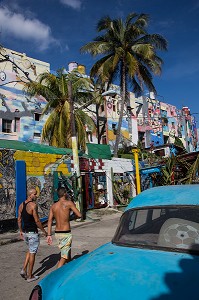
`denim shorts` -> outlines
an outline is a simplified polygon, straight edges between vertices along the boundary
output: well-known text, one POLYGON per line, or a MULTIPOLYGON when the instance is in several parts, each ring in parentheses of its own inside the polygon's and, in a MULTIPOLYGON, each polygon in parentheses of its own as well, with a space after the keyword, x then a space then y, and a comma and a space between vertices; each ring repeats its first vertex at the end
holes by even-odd
POLYGON ((34 233, 28 232, 30 233, 24 233, 24 239, 27 245, 28 245, 29 251, 29 252, 34 254, 37 253, 38 248, 40 243, 39 235, 38 233, 34 233))

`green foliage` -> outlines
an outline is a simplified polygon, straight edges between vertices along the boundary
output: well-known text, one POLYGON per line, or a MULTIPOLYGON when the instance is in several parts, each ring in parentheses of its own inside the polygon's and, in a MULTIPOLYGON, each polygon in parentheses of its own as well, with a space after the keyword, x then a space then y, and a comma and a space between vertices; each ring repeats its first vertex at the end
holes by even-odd
POLYGON ((120 140, 121 129, 124 107, 124 105, 127 101, 127 97, 128 83, 132 86, 135 93, 143 91, 144 85, 148 88, 148 90, 156 92, 155 88, 152 82, 152 74, 161 74, 162 59, 157 55, 157 51, 167 49, 167 42, 163 37, 157 34, 149 34, 146 30, 148 24, 149 16, 145 14, 140 14, 132 13, 127 16, 125 20, 119 19, 111 19, 109 16, 101 19, 97 25, 97 30, 100 34, 93 41, 88 43, 81 48, 81 52, 89 53, 93 56, 100 55, 101 58, 94 64, 91 70, 91 76, 100 78, 101 82, 113 82, 119 76, 121 91, 121 102, 120 115, 117 130, 114 152, 114 156, 117 156, 118 147, 120 140))
MULTIPOLYGON (((91 81, 87 78, 82 77, 75 69, 72 73, 67 73, 62 69, 57 71, 56 75, 46 72, 40 75, 39 76, 37 82, 31 82, 26 85, 25 92, 31 97, 35 95, 41 95, 48 101, 43 111, 43 115, 48 112, 50 112, 50 114, 44 125, 42 132, 42 141, 47 141, 51 146, 71 148, 72 147, 71 140, 71 109, 69 101, 68 88, 68 83, 72 82, 72 95, 74 103, 77 106, 85 103, 90 96, 90 89, 91 81)), ((78 138, 78 147, 84 149, 86 145, 87 139, 85 128, 86 123, 93 132, 95 129, 95 125, 92 119, 84 112, 82 110, 74 109, 74 114, 76 130, 78 138)))
POLYGON ((170 185, 174 184, 174 167, 176 163, 176 157, 174 156, 170 157, 168 157, 166 163, 164 167, 163 165, 162 172, 162 176, 161 181, 162 185, 170 185))
POLYGON ((162 169, 161 184, 162 185, 184 184, 189 184, 193 183, 198 180, 199 164, 199 154, 194 162, 192 163, 187 162, 186 159, 182 158, 179 156, 175 156, 169 157, 165 159, 165 164, 162 169))
POLYGON ((119 154, 119 157, 127 159, 134 159, 134 154, 119 154))
POLYGON ((190 164, 186 163, 187 169, 187 171, 184 177, 185 178, 180 179, 179 182, 183 183, 190 184, 196 181, 197 182, 198 182, 199 166, 199 155, 198 155, 194 163, 190 164))

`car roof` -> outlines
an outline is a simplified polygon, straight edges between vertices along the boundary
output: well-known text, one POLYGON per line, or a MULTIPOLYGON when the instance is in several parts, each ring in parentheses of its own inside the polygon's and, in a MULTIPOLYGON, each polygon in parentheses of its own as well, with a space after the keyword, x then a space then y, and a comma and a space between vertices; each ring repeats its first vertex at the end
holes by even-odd
POLYGON ((191 185, 181 185, 163 186, 151 188, 146 190, 142 192, 134 198, 132 199, 130 203, 125 210, 126 211, 133 208, 137 208, 149 206, 154 206, 177 205, 199 205, 199 184, 195 184, 191 185))

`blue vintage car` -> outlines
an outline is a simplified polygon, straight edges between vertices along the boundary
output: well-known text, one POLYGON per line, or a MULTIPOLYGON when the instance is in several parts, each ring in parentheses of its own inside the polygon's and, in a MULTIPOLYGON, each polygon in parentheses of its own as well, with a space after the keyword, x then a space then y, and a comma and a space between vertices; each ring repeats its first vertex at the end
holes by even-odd
POLYGON ((92 252, 70 263, 46 276, 33 290, 30 299, 55 300, 76 299, 87 300, 125 299, 146 300, 199 300, 199 185, 181 185, 177 186, 156 187, 143 192, 133 199, 124 212, 112 242, 104 245, 92 252))

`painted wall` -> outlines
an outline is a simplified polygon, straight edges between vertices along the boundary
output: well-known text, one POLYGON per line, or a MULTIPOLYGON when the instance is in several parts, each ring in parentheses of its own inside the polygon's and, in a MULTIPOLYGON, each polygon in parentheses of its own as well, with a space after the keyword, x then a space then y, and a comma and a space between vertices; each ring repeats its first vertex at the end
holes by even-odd
POLYGON ((124 187, 123 181, 121 181, 121 177, 123 177, 125 173, 131 172, 131 173, 128 177, 129 182, 128 183, 129 191, 132 197, 136 195, 136 189, 134 181, 134 177, 132 172, 133 170, 132 160, 128 159, 118 158, 112 158, 112 160, 102 160, 104 165, 102 169, 102 171, 106 172, 107 192, 107 196, 108 204, 111 206, 115 205, 114 193, 113 188, 113 181, 115 181, 117 186, 122 190, 124 187))
MULTIPOLYGON (((129 92, 128 98, 127 102, 124 107, 122 124, 121 129, 121 143, 118 147, 123 147, 123 145, 129 146, 133 144, 137 144, 138 138, 138 129, 137 125, 135 96, 133 93, 129 92)), ((116 138, 115 131, 118 126, 119 118, 121 107, 121 101, 120 90, 119 86, 111 85, 110 88, 110 95, 112 90, 112 95, 106 97, 106 106, 107 126, 107 130, 108 142, 113 150, 116 138)))
MULTIPOLYGON (((51 69, 49 64, 26 56, 26 54, 17 52, 6 48, 2 55, 9 55, 10 61, 5 61, 0 64, 0 135, 0 139, 26 141, 39 143, 42 129, 46 119, 48 118, 46 114, 41 120, 40 115, 47 101, 41 96, 29 98, 26 96, 23 90, 27 79, 21 70, 16 68, 12 62, 16 63, 23 71, 28 72, 30 78, 35 81, 38 75, 51 69), (6 133, 5 129, 4 120, 10 121, 11 123, 6 133)), ((1 59, 5 57, 0 54, 1 59)))
POLYGON ((49 154, 16 150, 0 149, 0 221, 7 219, 12 219, 16 217, 16 199, 15 182, 16 178, 15 173, 15 160, 21 160, 25 161, 26 166, 27 184, 27 188, 34 186, 37 190, 39 196, 37 201, 39 209, 39 214, 40 218, 47 217, 49 210, 49 208, 53 201, 53 192, 54 194, 53 185, 53 172, 58 171, 63 173, 63 175, 67 176, 71 174, 70 163, 70 158, 66 155, 49 154))

